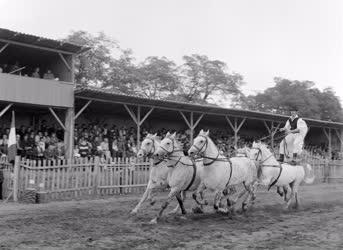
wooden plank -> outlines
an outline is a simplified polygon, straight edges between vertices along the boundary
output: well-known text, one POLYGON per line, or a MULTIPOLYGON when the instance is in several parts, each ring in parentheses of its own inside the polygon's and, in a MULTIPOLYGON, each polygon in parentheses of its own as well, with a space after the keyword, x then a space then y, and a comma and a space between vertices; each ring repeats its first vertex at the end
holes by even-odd
POLYGON ((79 111, 74 117, 74 121, 76 121, 76 120, 83 112, 89 105, 90 104, 92 103, 92 100, 89 100, 79 111))

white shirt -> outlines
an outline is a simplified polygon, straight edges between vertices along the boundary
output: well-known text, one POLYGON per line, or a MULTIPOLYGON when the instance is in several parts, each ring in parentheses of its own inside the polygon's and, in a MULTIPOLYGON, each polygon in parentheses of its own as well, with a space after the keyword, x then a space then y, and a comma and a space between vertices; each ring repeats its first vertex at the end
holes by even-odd
MULTIPOLYGON (((300 134, 303 136, 305 136, 308 130, 308 128, 306 122, 301 118, 298 118, 298 115, 294 119, 291 118, 289 118, 293 120, 296 118, 298 119, 297 124, 297 129, 301 130, 300 131, 300 134)), ((287 121, 284 128, 289 130, 291 127, 289 120, 287 120, 287 121)))

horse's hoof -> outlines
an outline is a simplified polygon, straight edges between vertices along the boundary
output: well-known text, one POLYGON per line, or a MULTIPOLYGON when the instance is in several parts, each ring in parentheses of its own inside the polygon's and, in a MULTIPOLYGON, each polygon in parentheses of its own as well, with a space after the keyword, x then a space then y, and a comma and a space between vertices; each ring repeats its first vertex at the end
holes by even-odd
POLYGON ((196 208, 192 208, 193 213, 196 214, 200 214, 204 213, 202 209, 199 207, 194 207, 196 208))
POLYGON ((137 215, 137 210, 133 210, 130 212, 130 215, 134 216, 132 215, 137 215))
POLYGON ((153 219, 148 223, 151 225, 157 224, 157 218, 155 218, 153 219))
POLYGON ((227 213, 229 212, 227 208, 220 208, 219 207, 218 212, 225 214, 229 214, 227 213))
POLYGON ((207 206, 208 205, 208 201, 206 200, 204 200, 204 205, 207 206))
POLYGON ((151 207, 152 206, 157 202, 154 200, 150 202, 151 207))

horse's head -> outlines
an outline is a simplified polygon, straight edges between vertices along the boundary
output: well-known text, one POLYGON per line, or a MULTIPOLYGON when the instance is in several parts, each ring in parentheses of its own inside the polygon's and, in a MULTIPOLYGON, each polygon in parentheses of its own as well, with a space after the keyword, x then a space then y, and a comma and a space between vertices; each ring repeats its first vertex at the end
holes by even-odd
POLYGON ((137 157, 139 158, 146 157, 150 157, 155 151, 159 144, 157 140, 157 134, 148 134, 144 139, 141 144, 139 151, 137 153, 137 157))
POLYGON ((179 145, 176 139, 176 133, 172 134, 171 134, 168 132, 163 140, 161 141, 159 146, 156 150, 154 154, 154 156, 161 157, 169 156, 179 149, 179 145))
POLYGON ((273 155, 268 148, 267 145, 261 142, 255 142, 254 140, 252 147, 250 151, 250 159, 257 161, 261 161, 264 162, 268 159, 270 158, 273 159, 273 155))
POLYGON ((250 147, 249 149, 246 145, 245 147, 237 149, 237 153, 236 156, 241 156, 250 158, 250 147))
POLYGON ((189 150, 188 151, 188 155, 191 156, 200 155, 204 153, 207 148, 209 140, 209 131, 204 132, 206 131, 201 130, 196 138, 194 138, 193 143, 189 150))

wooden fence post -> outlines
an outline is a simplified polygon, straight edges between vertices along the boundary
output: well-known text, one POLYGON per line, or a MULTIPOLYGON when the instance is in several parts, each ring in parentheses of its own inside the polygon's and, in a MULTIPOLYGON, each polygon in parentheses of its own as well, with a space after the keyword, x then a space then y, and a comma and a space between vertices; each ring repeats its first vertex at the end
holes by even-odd
POLYGON ((100 160, 98 156, 96 156, 94 160, 93 178, 93 194, 95 197, 98 193, 99 180, 100 174, 100 160))
POLYGON ((13 188, 13 198, 14 202, 16 202, 18 201, 19 185, 19 178, 20 160, 20 156, 16 156, 15 158, 14 165, 14 171, 13 188))

